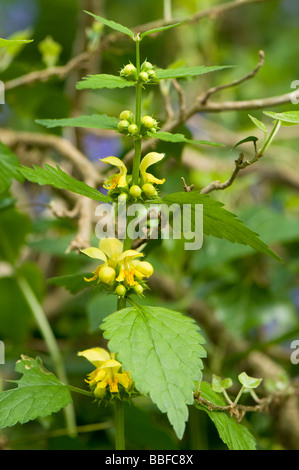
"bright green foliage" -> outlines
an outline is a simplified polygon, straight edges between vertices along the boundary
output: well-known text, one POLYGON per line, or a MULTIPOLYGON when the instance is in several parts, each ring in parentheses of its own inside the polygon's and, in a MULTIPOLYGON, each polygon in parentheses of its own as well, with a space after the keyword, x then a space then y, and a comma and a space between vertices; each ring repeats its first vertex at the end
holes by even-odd
POLYGON ((156 69, 156 77, 159 79, 166 79, 183 78, 196 76, 228 68, 231 66, 196 66, 194 67, 183 67, 164 69, 156 69))
POLYGON ((18 387, 0 393, 0 428, 12 426, 18 423, 22 424, 37 418, 42 418, 56 412, 71 403, 71 397, 68 388, 57 379, 54 374, 44 369, 40 358, 34 359, 23 355, 21 360, 16 363, 16 371, 23 374, 20 380, 16 381, 18 387))
POLYGON ((98 21, 111 28, 117 31, 125 34, 129 36, 133 39, 134 37, 134 33, 128 28, 127 27, 120 24, 97 15, 95 15, 87 11, 84 12, 94 17, 97 21, 98 21))
POLYGON ((250 115, 248 115, 249 117, 256 126, 257 127, 266 134, 268 131, 267 127, 260 121, 256 118, 250 115))
POLYGON ((0 142, 0 194, 4 193, 9 187, 13 179, 17 179, 17 180, 22 182, 23 178, 20 174, 18 170, 20 165, 18 159, 14 153, 8 148, 0 142))
POLYGON ((243 373, 239 374, 238 378, 241 384, 247 389, 253 389, 257 388, 260 384, 262 380, 263 379, 255 378, 251 377, 246 374, 246 372, 241 372, 243 373))
POLYGON ((135 85, 135 81, 129 81, 121 77, 107 74, 99 74, 95 75, 90 75, 86 77, 81 81, 77 83, 77 90, 88 89, 95 89, 110 88, 108 89, 130 87, 135 85))
POLYGON ((232 386, 232 380, 229 378, 222 379, 219 377, 213 374, 212 385, 212 390, 218 393, 221 393, 232 386))
POLYGON ((200 191, 193 191, 188 193, 174 193, 163 197, 160 201, 169 205, 174 203, 182 205, 185 204, 203 204, 203 230, 204 234, 213 236, 219 238, 224 238, 234 243, 239 243, 244 245, 248 245, 257 251, 271 256, 276 259, 281 261, 277 254, 273 251, 261 240, 257 234, 244 225, 242 221, 234 214, 223 208, 223 204, 211 198, 207 195, 200 194, 200 191))
POLYGON ((41 168, 36 166, 32 169, 25 167, 21 167, 19 171, 30 181, 42 185, 49 185, 56 188, 70 191, 90 198, 96 201, 109 202, 110 198, 102 194, 94 188, 91 187, 84 183, 73 178, 66 173, 57 166, 55 168, 45 163, 44 168, 41 168))
POLYGON ((115 312, 106 318, 101 326, 105 332, 103 336, 109 340, 109 349, 117 354, 125 369, 130 371, 131 376, 138 390, 144 394, 149 394, 152 400, 162 412, 166 412, 170 421, 178 437, 182 437, 188 417, 188 410, 187 405, 193 403, 194 382, 201 379, 202 359, 206 354, 202 344, 204 340, 198 332, 198 327, 192 319, 188 318, 177 312, 160 307, 151 307, 138 305, 115 312))
MULTIPOLYGON (((206 412, 215 425, 220 437, 230 450, 255 450, 256 446, 255 439, 245 426, 237 422, 235 418, 229 416, 226 412, 220 411, 210 411, 207 406, 199 405, 195 402, 196 408, 203 410, 206 412)), ((227 405, 223 398, 217 393, 213 391, 211 385, 205 381, 200 384, 200 394, 203 398, 216 405, 225 407, 227 405)))
POLYGON ((173 133, 158 131, 160 132, 153 133, 149 133, 150 137, 156 138, 161 140, 163 141, 175 143, 187 143, 195 145, 201 144, 206 145, 216 146, 219 147, 223 145, 223 144, 216 143, 208 141, 187 139, 183 134, 171 134, 173 133))
POLYGON ((265 110, 264 114, 277 120, 281 121, 282 125, 290 125, 290 124, 294 125, 299 124, 299 112, 297 111, 289 111, 282 113, 270 112, 266 112, 265 110))
POLYGON ((1 39, 0 37, 0 48, 4 47, 7 48, 18 47, 31 42, 34 40, 16 39, 14 41, 13 39, 9 40, 10 39, 1 39))
POLYGON ((152 29, 145 32, 140 35, 141 39, 149 35, 165 31, 169 29, 171 29, 186 23, 189 20, 187 20, 173 24, 152 29))
POLYGON ((79 116, 74 118, 56 119, 46 119, 36 120, 37 123, 44 126, 48 128, 63 127, 69 127, 88 128, 113 130, 117 129, 118 122, 116 118, 103 114, 92 114, 94 115, 79 116))

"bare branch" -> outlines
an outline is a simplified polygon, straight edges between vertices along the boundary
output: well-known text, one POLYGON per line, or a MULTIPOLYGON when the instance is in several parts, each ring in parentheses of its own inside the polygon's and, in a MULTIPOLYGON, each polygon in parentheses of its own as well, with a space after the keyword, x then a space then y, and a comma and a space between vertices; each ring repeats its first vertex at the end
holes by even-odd
POLYGON ((232 83, 211 88, 200 97, 198 98, 198 102, 203 105, 206 104, 211 95, 215 94, 216 93, 225 89, 231 88, 239 85, 256 76, 256 75, 260 69, 264 64, 264 62, 265 56, 264 51, 260 50, 259 53, 259 60, 257 65, 254 70, 242 78, 234 81, 232 83))
POLYGON ((235 168, 232 174, 228 180, 222 183, 218 182, 220 181, 215 181, 211 183, 200 191, 201 194, 207 194, 214 190, 223 190, 227 188, 232 185, 236 178, 240 170, 244 168, 250 164, 248 162, 245 166, 244 163, 244 154, 240 153, 239 157, 235 162, 235 168))

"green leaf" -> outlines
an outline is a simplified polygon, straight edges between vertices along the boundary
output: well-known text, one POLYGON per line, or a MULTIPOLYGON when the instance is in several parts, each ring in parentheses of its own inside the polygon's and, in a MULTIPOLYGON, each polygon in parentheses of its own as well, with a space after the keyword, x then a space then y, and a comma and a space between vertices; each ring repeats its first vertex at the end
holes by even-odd
POLYGON ((264 110, 264 114, 277 120, 281 121, 282 125, 286 125, 290 124, 294 125, 299 124, 299 111, 290 111, 282 113, 269 112, 265 111, 264 110))
POLYGON ((33 42, 33 40, 27 40, 23 39, 15 40, 1 39, 0 37, 0 48, 7 47, 5 48, 9 48, 14 47, 33 42))
MULTIPOLYGON (((195 402, 195 407, 206 412, 215 425, 220 437, 230 450, 256 450, 256 443, 254 438, 247 428, 243 425, 237 422, 234 417, 230 417, 228 413, 221 411, 210 411, 207 406, 200 405, 195 402)), ((227 404, 221 396, 213 391, 210 384, 206 382, 202 382, 200 385, 200 395, 207 400, 212 403, 219 406, 227 406, 227 404)))
POLYGON ((115 22, 94 14, 90 12, 86 11, 85 12, 93 17, 98 21, 111 28, 112 29, 125 34, 129 36, 133 39, 134 39, 134 32, 132 31, 128 28, 127 27, 115 22))
POLYGON ((248 115, 249 117, 256 126, 257 127, 266 134, 268 131, 267 127, 260 121, 256 118, 250 115, 248 115))
POLYGON ((171 134, 173 133, 158 131, 160 132, 152 133, 147 133, 150 137, 159 139, 163 141, 175 143, 181 143, 183 142, 195 145, 201 144, 202 145, 208 145, 215 146, 219 147, 224 145, 223 144, 200 140, 194 140, 188 139, 182 134, 171 134))
POLYGON ((104 337, 109 339, 109 349, 117 354, 125 370, 129 370, 132 378, 140 392, 144 394, 149 394, 152 400, 162 412, 167 413, 170 422, 179 438, 182 438, 188 416, 188 410, 187 405, 193 403, 193 392, 195 382, 201 379, 202 358, 206 356, 205 349, 200 345, 205 342, 198 332, 198 327, 193 320, 177 312, 159 307, 152 307, 136 305, 116 312, 106 318, 100 328, 105 329, 104 337))
POLYGON ((14 179, 16 179, 22 183, 23 179, 18 170, 20 166, 19 161, 17 157, 10 149, 0 142, 0 194, 2 194, 7 190, 14 179))
POLYGON ((47 284, 54 285, 67 289, 70 293, 75 294, 85 289, 85 288, 97 285, 97 281, 91 282, 84 281, 84 277, 89 278, 91 277, 90 271, 86 273, 82 273, 73 275, 69 275, 54 277, 47 280, 47 284))
POLYGON ((262 380, 263 379, 255 378, 251 377, 246 374, 246 372, 241 372, 243 373, 239 374, 238 378, 240 382, 245 388, 249 389, 253 389, 257 388, 260 384, 262 380))
POLYGON ((127 80, 121 77, 107 74, 98 74, 94 75, 89 75, 83 78, 83 80, 77 83, 77 90, 88 89, 95 89, 110 88, 108 89, 121 88, 135 86, 135 82, 127 80))
POLYGON ((83 182, 77 180, 67 174, 57 166, 55 168, 45 163, 44 168, 34 166, 34 169, 26 167, 21 167, 20 170, 24 177, 30 181, 42 185, 49 185, 58 189, 67 190, 87 197, 96 201, 109 202, 110 198, 102 194, 96 189, 91 187, 83 182))
POLYGON ((187 20, 169 25, 156 28, 149 30, 141 34, 141 39, 151 34, 152 34, 164 31, 169 29, 174 28, 183 24, 189 21, 188 18, 187 20))
POLYGON ((225 209, 224 208, 222 203, 211 198, 207 195, 200 194, 200 191, 193 191, 188 193, 186 192, 174 193, 163 197, 160 202, 170 205, 174 203, 179 205, 188 204, 203 204, 203 230, 204 234, 213 236, 217 238, 223 238, 233 243, 238 243, 244 245, 248 245, 255 250, 268 255, 279 261, 282 261, 278 255, 273 251, 261 240, 257 234, 244 225, 242 221, 234 214, 225 209))
POLYGON ((221 377, 219 377, 213 374, 212 383, 212 390, 218 393, 221 393, 228 388, 230 388, 232 385, 232 380, 229 378, 221 379, 221 377))
POLYGON ((72 400, 67 386, 63 384, 56 378, 54 374, 44 369, 40 358, 34 359, 23 355, 21 360, 17 362, 15 370, 23 375, 17 382, 17 388, 1 392, 0 395, 0 428, 12 426, 18 423, 23 424, 31 420, 38 418, 43 418, 56 412, 70 404, 72 400))
POLYGON ((256 143, 258 140, 258 138, 254 136, 250 136, 241 140, 237 143, 234 145, 232 149, 234 149, 240 145, 244 143, 252 142, 256 143))
POLYGON ((117 130, 118 120, 114 117, 109 116, 104 114, 103 115, 97 114, 87 116, 79 116, 74 118, 56 119, 48 119, 36 120, 37 123, 42 125, 48 128, 63 127, 72 127, 100 129, 117 130))
POLYGON ((197 67, 183 67, 164 69, 156 69, 156 75, 157 79, 166 79, 183 78, 200 75, 220 70, 225 69, 232 66, 195 66, 197 67))

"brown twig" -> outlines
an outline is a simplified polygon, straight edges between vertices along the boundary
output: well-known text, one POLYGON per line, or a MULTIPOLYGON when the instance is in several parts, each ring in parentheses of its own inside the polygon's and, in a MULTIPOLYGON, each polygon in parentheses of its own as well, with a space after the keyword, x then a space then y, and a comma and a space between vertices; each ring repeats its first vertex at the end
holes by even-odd
POLYGON ((183 180, 184 191, 186 192, 190 192, 194 189, 195 185, 193 184, 189 186, 187 185, 185 180, 184 177, 181 177, 182 182, 183 180))
POLYGON ((243 83, 256 76, 261 67, 264 65, 265 56, 264 51, 260 50, 259 53, 259 60, 257 65, 254 70, 245 76, 240 79, 234 81, 229 84, 217 86, 211 88, 207 91, 200 97, 198 98, 198 102, 203 105, 205 105, 211 96, 216 93, 225 89, 231 88, 239 85, 243 83))
POLYGON ((214 190, 223 190, 227 188, 232 185, 236 178, 240 170, 250 165, 248 164, 244 165, 244 154, 240 153, 239 157, 235 162, 235 167, 233 172, 229 179, 222 183, 219 181, 215 181, 211 183, 200 191, 201 194, 207 194, 214 190))

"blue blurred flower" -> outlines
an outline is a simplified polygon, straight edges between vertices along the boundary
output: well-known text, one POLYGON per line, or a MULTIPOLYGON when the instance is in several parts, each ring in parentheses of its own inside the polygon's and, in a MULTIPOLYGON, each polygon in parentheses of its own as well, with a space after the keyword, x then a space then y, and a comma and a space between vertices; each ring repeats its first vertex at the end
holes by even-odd
POLYGON ((0 9, 0 32, 2 37, 6 37, 18 31, 24 30, 28 28, 32 27, 38 13, 37 4, 34 0, 14 0, 7 2, 1 2, 0 9))
POLYGON ((93 134, 87 134, 84 139, 83 146, 84 144, 84 151, 87 157, 92 161, 99 160, 106 157, 111 156, 119 156, 122 151, 122 144, 121 140, 117 137, 103 137, 97 136, 93 134))

